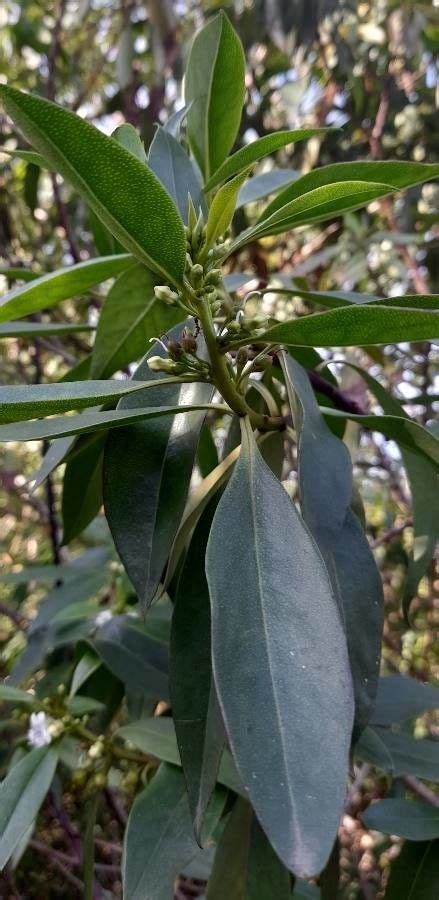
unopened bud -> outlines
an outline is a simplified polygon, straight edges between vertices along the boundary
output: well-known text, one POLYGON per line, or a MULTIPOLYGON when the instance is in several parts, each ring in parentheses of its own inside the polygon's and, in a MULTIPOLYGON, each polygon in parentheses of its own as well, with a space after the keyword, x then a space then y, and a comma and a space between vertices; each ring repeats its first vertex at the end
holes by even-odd
POLYGON ((228 323, 227 328, 230 333, 234 333, 235 334, 241 331, 241 324, 235 320, 233 320, 228 323))
POLYGON ((221 270, 216 268, 210 270, 205 279, 206 285, 213 285, 215 288, 221 284, 222 276, 221 270))
POLYGON ((91 745, 88 751, 88 757, 91 759, 98 759, 103 755, 104 751, 104 747, 102 741, 97 741, 91 745))
POLYGON ((195 264, 192 268, 190 274, 190 279, 192 284, 194 288, 199 288, 203 282, 203 278, 204 272, 203 267, 199 264, 195 264))
POLYGON ((154 287, 154 293, 157 299, 169 305, 173 305, 178 298, 178 294, 174 291, 167 285, 158 285, 154 287))
POLYGON ((54 740, 58 738, 64 733, 65 727, 61 719, 56 721, 52 722, 48 725, 47 730, 49 735, 52 740, 54 740))
POLYGON ((180 369, 177 363, 171 359, 165 359, 161 357, 157 356, 151 356, 147 361, 148 366, 151 371, 164 372, 171 374, 176 374, 180 369))

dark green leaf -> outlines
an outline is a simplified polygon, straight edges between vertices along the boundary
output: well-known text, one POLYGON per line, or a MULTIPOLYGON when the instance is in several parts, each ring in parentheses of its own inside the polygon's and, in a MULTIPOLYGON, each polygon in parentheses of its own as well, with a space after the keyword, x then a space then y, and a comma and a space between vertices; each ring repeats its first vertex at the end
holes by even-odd
MULTIPOLYGON (((178 429, 174 427, 174 419, 168 417, 114 432, 108 438, 104 459, 104 502, 107 519, 120 557, 144 607, 149 605, 157 589, 186 501, 203 417, 196 413, 190 413, 179 419, 178 429)), ((148 401, 152 408, 168 402, 175 407, 210 401, 213 387, 205 384, 180 384, 161 386, 157 377, 158 387, 148 391, 148 401)), ((148 356, 165 354, 160 345, 154 345, 136 371, 132 383, 154 375, 147 367, 148 356)), ((146 401, 141 391, 133 403, 127 398, 119 405, 120 412, 133 410, 146 401)))
POLYGON ((63 482, 62 506, 63 544, 68 544, 82 532, 98 514, 102 504, 102 472, 104 448, 106 439, 104 435, 85 445, 66 465, 63 482))
POLYGON ((393 760, 393 771, 395 776, 406 775, 413 775, 435 783, 439 783, 439 741, 424 739, 417 739, 403 732, 394 732, 384 728, 378 728, 373 730, 385 746, 393 760))
MULTIPOLYGON (((128 900, 168 900, 172 896, 174 879, 197 853, 197 846, 194 840, 183 775, 177 768, 163 764, 151 782, 137 797, 131 810, 126 831, 123 862, 124 897, 128 900), (165 836, 166 844, 162 844, 165 836)), ((224 804, 225 795, 219 791, 215 794, 209 814, 206 832, 210 834, 219 820, 224 804)))
POLYGON ((289 498, 260 455, 249 426, 245 420, 241 454, 230 481, 218 505, 207 549, 207 575, 211 598, 214 677, 223 716, 234 759, 257 816, 274 849, 287 867, 298 873, 316 874, 324 867, 333 844, 343 804, 353 713, 352 685, 344 632, 325 566, 313 540, 289 498))
POLYGON ((180 284, 185 266, 185 237, 182 223, 172 202, 152 172, 114 139, 108 137, 83 119, 47 100, 0 85, 0 96, 6 110, 27 139, 63 177, 69 180, 103 222, 121 243, 138 258, 174 284, 180 284))
POLYGON ((53 335, 59 336, 69 334, 88 332, 94 331, 95 326, 84 324, 54 323, 42 322, 38 323, 30 322, 10 321, 0 325, 0 338, 17 337, 21 339, 29 338, 42 337, 53 335))
POLYGON ((8 155, 12 157, 20 159, 26 163, 37 166, 40 168, 49 168, 49 167, 43 156, 33 151, 18 149, 8 150, 2 147, 0 152, 8 155))
POLYGON ((32 271, 23 267, 16 267, 0 266, 0 275, 4 276, 7 280, 22 280, 26 282, 31 281, 39 277, 40 273, 32 271))
POLYGON ((282 353, 282 362, 296 430, 299 436, 298 447, 298 465, 300 497, 302 514, 314 537, 325 561, 345 627, 354 687, 356 710, 356 732, 360 732, 368 722, 377 689, 382 634, 384 597, 379 573, 365 533, 358 519, 351 509, 352 489, 352 466, 348 449, 329 429, 320 411, 305 370, 290 356, 282 353))
POLYGON ((185 317, 184 311, 179 307, 167 306, 154 297, 154 278, 143 265, 135 264, 122 273, 117 279, 107 295, 99 318, 93 350, 90 377, 95 378, 108 378, 116 371, 123 369, 130 363, 142 357, 146 351, 151 338, 165 333, 185 317))
POLYGON ((17 846, 33 823, 53 779, 58 759, 58 754, 54 749, 45 747, 30 752, 13 767, 0 786, 0 869, 3 869, 17 846))
POLYGON ((221 11, 195 36, 188 62, 185 81, 185 102, 191 104, 187 114, 187 132, 192 151, 207 181, 223 162, 235 141, 240 123, 245 91, 244 79, 245 71, 245 60, 241 43, 225 14, 221 11))
POLYGON ((385 415, 359 415, 351 413, 346 413, 339 410, 325 407, 321 409, 325 417, 347 418, 357 423, 362 427, 385 434, 389 438, 395 440, 400 446, 416 453, 421 454, 428 460, 439 466, 439 441, 434 435, 433 430, 424 428, 416 422, 408 418, 385 415))
POLYGON ((188 195, 190 195, 196 212, 201 207, 204 213, 206 208, 202 191, 202 186, 197 169, 183 148, 173 136, 165 129, 159 126, 150 147, 148 158, 148 163, 151 169, 166 189, 178 210, 184 223, 187 224, 188 218, 188 195))
POLYGON ((418 717, 426 710, 439 708, 439 689, 431 684, 424 683, 415 679, 398 675, 390 675, 379 679, 377 696, 371 718, 371 722, 375 725, 389 725, 418 717))
POLYGON ((86 292, 95 285, 118 274, 132 263, 132 258, 128 254, 109 256, 94 259, 35 278, 28 284, 17 288, 0 298, 0 322, 6 322, 11 319, 20 318, 51 306, 60 301, 86 292))
POLYGON ((415 841, 426 841, 439 837, 439 808, 422 802, 399 799, 386 799, 373 804, 368 809, 362 813, 362 819, 367 828, 387 834, 394 834, 415 841))
POLYGON ((367 305, 348 306, 286 322, 276 324, 257 339, 273 343, 314 347, 345 346, 362 346, 432 339, 436 339, 439 334, 439 316, 435 311, 386 307, 367 305))
POLYGON ((16 704, 34 705, 35 701, 35 696, 28 692, 17 688, 11 685, 2 682, 0 685, 0 701, 9 702, 16 704))
POLYGON ((137 693, 149 695, 154 695, 156 700, 168 698, 168 662, 166 649, 158 642, 152 639, 136 624, 125 617, 115 617, 99 629, 96 638, 93 643, 94 648, 110 671, 128 687, 137 693))
POLYGON ((332 128, 311 128, 286 131, 280 131, 266 135, 242 147, 225 161, 213 174, 206 184, 205 189, 207 192, 223 181, 254 164, 258 161, 287 145, 307 140, 313 137, 330 132, 332 128))
POLYGON ((216 506, 216 497, 201 516, 192 538, 177 585, 171 635, 170 660, 170 690, 172 711, 180 754, 187 785, 189 802, 197 841, 200 837, 201 827, 210 797, 215 785, 224 743, 224 732, 212 677, 211 664, 211 623, 209 594, 205 571, 205 554, 212 519, 216 506))
POLYGON ((405 842, 399 854, 392 864, 385 892, 385 900, 436 900, 439 892, 439 840, 430 842, 405 842))

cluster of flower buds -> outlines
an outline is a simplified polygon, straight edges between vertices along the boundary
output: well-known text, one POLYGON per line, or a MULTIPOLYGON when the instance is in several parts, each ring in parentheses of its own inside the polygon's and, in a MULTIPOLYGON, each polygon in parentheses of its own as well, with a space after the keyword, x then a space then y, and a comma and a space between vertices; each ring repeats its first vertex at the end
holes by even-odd
POLYGON ((256 316, 246 317, 240 310, 235 318, 227 322, 227 333, 223 337, 224 341, 231 337, 244 336, 248 335, 254 338, 258 338, 266 331, 270 324, 270 320, 265 316, 256 316))
POLYGON ((148 366, 152 371, 163 372, 167 374, 178 375, 195 373, 205 379, 208 379, 210 375, 210 368, 208 363, 197 356, 197 343, 194 333, 188 328, 184 328, 182 334, 181 342, 173 340, 169 340, 165 346, 169 357, 152 356, 147 360, 148 366))

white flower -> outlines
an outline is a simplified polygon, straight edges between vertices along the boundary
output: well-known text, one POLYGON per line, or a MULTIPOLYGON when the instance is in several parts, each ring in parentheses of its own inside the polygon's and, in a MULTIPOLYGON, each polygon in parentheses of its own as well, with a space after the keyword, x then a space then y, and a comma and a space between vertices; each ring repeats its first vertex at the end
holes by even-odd
POLYGON ((98 628, 104 625, 113 618, 113 613, 109 610, 103 610, 97 614, 95 618, 95 623, 98 628))
POLYGON ((51 743, 52 738, 49 732, 49 724, 47 716, 44 712, 35 712, 30 714, 29 727, 27 734, 28 744, 34 748, 39 748, 51 743))

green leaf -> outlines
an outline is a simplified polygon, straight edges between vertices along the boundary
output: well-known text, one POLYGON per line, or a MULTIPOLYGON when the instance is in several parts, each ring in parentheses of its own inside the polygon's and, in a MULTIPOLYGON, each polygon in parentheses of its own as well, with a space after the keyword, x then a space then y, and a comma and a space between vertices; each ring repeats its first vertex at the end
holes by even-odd
MULTIPOLYGON (((178 430, 174 425, 174 419, 169 417, 114 432, 108 437, 104 459, 104 503, 107 520, 118 552, 144 608, 148 607, 157 589, 186 501, 203 417, 195 412, 178 419, 178 430)), ((178 384, 161 386, 157 377, 157 388, 148 391, 148 403, 158 408, 166 402, 179 409, 186 404, 208 402, 212 395, 212 386, 204 384, 178 384)), ((160 345, 154 345, 136 371, 132 383, 148 375, 154 377, 147 365, 148 356, 166 353, 160 345)), ((146 400, 141 391, 134 401, 125 398, 119 407, 119 412, 133 410, 146 400)))
POLYGON ((39 273, 30 270, 23 267, 16 267, 0 266, 0 274, 9 280, 16 280, 31 281, 39 277, 39 273))
POLYGON ((91 332, 95 330, 95 326, 84 323, 73 324, 67 323, 50 323, 41 322, 37 323, 31 322, 10 321, 0 325, 0 338, 8 338, 17 337, 21 339, 29 338, 31 339, 53 335, 62 336, 68 334, 91 332))
POLYGON ((317 347, 348 346, 362 346, 434 339, 439 336, 439 316, 435 311, 386 307, 367 305, 344 307, 286 322, 277 324, 258 337, 258 341, 281 344, 317 347))
POLYGON ((0 322, 6 322, 12 318, 21 318, 49 307, 63 300, 86 293, 90 288, 118 274, 125 269, 132 263, 132 258, 127 254, 92 259, 33 279, 29 284, 16 288, 0 298, 0 322))
MULTIPOLYGON (((197 853, 197 846, 194 840, 183 775, 177 768, 163 764, 148 786, 138 795, 130 812, 125 838, 122 872, 125 900, 168 900, 172 896, 174 879, 197 853)), ((214 798, 207 825, 207 837, 212 832, 220 817, 224 805, 225 795, 218 791, 214 798)))
POLYGON ((164 700, 168 697, 167 652, 160 643, 152 639, 144 632, 140 626, 123 616, 115 617, 100 628, 93 643, 93 647, 110 671, 131 690, 140 694, 153 695, 156 700, 164 700))
POLYGON ((231 223, 236 206, 236 202, 239 191, 248 173, 244 173, 235 177, 229 182, 222 186, 216 194, 211 205, 206 226, 206 237, 202 252, 207 252, 214 244, 218 238, 226 233, 231 223))
POLYGON ((205 203, 202 191, 202 186, 198 172, 193 163, 181 145, 170 133, 159 125, 150 147, 148 158, 148 163, 151 169, 166 189, 178 210, 184 223, 188 223, 188 194, 191 198, 196 212, 201 208, 205 212, 205 203))
POLYGON ((337 291, 325 292, 301 290, 300 288, 268 288, 267 293, 271 292, 300 297, 331 309, 355 304, 372 306, 401 307, 407 307, 437 311, 439 307, 439 295, 408 295, 383 298, 379 298, 371 295, 354 292, 341 292, 337 291))
POLYGON ((302 514, 324 558, 344 623, 353 680, 356 709, 356 732, 360 732, 369 720, 378 685, 384 601, 381 579, 365 533, 351 506, 353 485, 352 466, 348 449, 329 429, 320 411, 305 370, 294 359, 283 353, 281 359, 298 439, 298 462, 299 490, 302 514))
MULTIPOLYGON (((145 754, 154 756, 161 760, 180 766, 181 762, 173 719, 166 717, 154 717, 140 720, 119 728, 116 735, 130 741, 145 754)), ((227 749, 223 754, 218 773, 218 782, 236 793, 243 794, 244 792, 231 757, 227 749)))
POLYGON ((354 755, 357 757, 378 768, 390 771, 393 775, 394 769, 394 761, 390 752, 383 740, 381 738, 381 732, 369 726, 364 729, 354 748, 354 755))
POLYGON ((291 897, 290 876, 274 852, 254 816, 250 804, 238 797, 229 816, 222 834, 215 857, 212 873, 209 879, 206 900, 244 900, 287 900, 291 897))
POLYGON ((26 163, 45 169, 49 168, 47 163, 43 156, 33 151, 18 149, 8 150, 1 146, 0 152, 12 157, 20 159, 26 163))
POLYGON ((373 729, 393 759, 393 771, 395 776, 406 775, 413 775, 435 783, 439 783, 439 741, 424 739, 417 739, 403 732, 394 732, 384 728, 373 729))
POLYGON ((259 222, 264 222, 273 214, 292 201, 306 193, 322 186, 348 181, 357 181, 381 183, 394 186, 394 189, 404 189, 439 177, 439 164, 430 164, 410 162, 391 161, 379 162, 357 161, 345 163, 337 163, 319 168, 306 174, 284 190, 266 207, 261 216, 259 222))
POLYGON ((262 199, 269 195, 274 193, 294 181, 299 177, 300 173, 292 170, 273 169, 268 172, 264 172, 249 179, 242 187, 238 195, 236 207, 238 209, 249 203, 262 199))
MULTIPOLYGON (((403 462, 409 482, 412 498, 413 522, 413 549, 410 558, 403 598, 404 612, 408 613, 410 601, 415 594, 419 582, 427 570, 434 555, 439 532, 439 519, 437 512, 439 505, 439 486, 437 468, 433 463, 402 445, 401 452, 403 462)), ((374 378, 358 366, 347 364, 352 368, 364 379, 369 389, 373 393, 386 414, 398 416, 410 420, 401 403, 395 398, 374 378)))
POLYGON ((147 157, 143 143, 136 129, 130 124, 123 124, 115 129, 111 136, 114 139, 123 147, 143 163, 147 164, 147 157))
POLYGON ((16 704, 35 705, 35 696, 29 692, 17 688, 3 682, 0 685, 0 701, 9 702, 16 704))
POLYGON ((69 697, 72 698, 93 673, 98 669, 101 664, 100 658, 87 647, 84 651, 74 670, 70 688, 69 697))
POLYGON ((248 424, 245 419, 241 455, 216 511, 207 550, 207 573, 212 609, 212 638, 214 679, 232 753, 256 814, 275 851, 287 867, 298 874, 314 875, 322 870, 331 851, 343 805, 353 714, 352 685, 344 632, 325 566, 312 538, 285 491, 261 457, 248 424))
POLYGON ((123 369, 130 363, 142 357, 151 338, 165 333, 183 319, 185 314, 180 307, 169 307, 154 297, 154 277, 143 265, 135 264, 120 274, 108 293, 99 318, 92 356, 90 377, 95 378, 108 378, 116 371, 123 369))
POLYGON ((373 725, 389 725, 409 720, 417 717, 427 710, 439 708, 439 688, 433 685, 424 683, 415 679, 398 675, 392 675, 379 678, 378 691, 371 719, 373 725))
POLYGON ((392 863, 385 893, 385 900, 437 900, 439 884, 439 840, 430 842, 405 842, 399 854, 392 863))
POLYGON ((218 409, 223 413, 227 412, 227 408, 221 405, 209 404, 187 404, 183 406, 170 406, 162 407, 156 406, 145 408, 121 409, 92 413, 87 413, 76 416, 63 416, 29 422, 20 422, 0 426, 0 441, 10 442, 55 439, 66 436, 90 433, 117 428, 146 420, 164 417, 171 417, 199 410, 205 412, 212 409, 218 409))
POLYGON ((187 114, 187 132, 191 149, 207 181, 223 162, 235 141, 239 128, 244 100, 245 59, 241 42, 225 14, 221 11, 195 36, 188 62, 185 80, 185 104, 191 104, 187 114))
MULTIPOLYGON (((146 368, 145 375, 149 375, 151 379, 139 384, 132 380, 60 382, 48 384, 0 386, 0 422, 6 422, 21 421, 67 411, 74 409, 79 409, 117 400, 122 396, 141 390, 155 387, 155 380, 151 376, 150 370, 146 368)), ((164 378, 165 384, 169 384, 168 379, 164 378)))
POLYGON ((0 869, 3 869, 17 846, 33 823, 52 781, 58 761, 58 754, 54 749, 45 747, 30 752, 12 768, 0 786, 0 869))
POLYGON ((175 112, 168 118, 163 127, 169 133, 178 140, 180 136, 181 128, 183 121, 186 119, 188 111, 188 107, 189 106, 185 105, 175 112))
POLYGON ((102 474, 104 447, 106 439, 104 435, 84 445, 66 465, 63 481, 62 508, 63 538, 63 545, 67 545, 79 535, 90 523, 97 516, 102 505, 102 474))
POLYGON ((402 799, 386 799, 373 804, 362 813, 362 819, 367 828, 387 834, 394 834, 415 841, 426 841, 439 837, 439 808, 421 802, 402 799))
POLYGON ((325 407, 321 410, 326 417, 347 418, 356 422, 361 426, 384 434, 389 438, 394 440, 401 446, 422 455, 437 466, 439 462, 439 441, 434 435, 432 430, 424 428, 416 422, 407 418, 387 415, 359 415, 345 412, 335 409, 325 407))
POLYGON ((247 169, 258 161, 287 145, 307 140, 313 137, 333 131, 331 128, 310 128, 296 130, 280 131, 266 135, 244 146, 223 162, 206 183, 205 190, 209 191, 214 187, 242 170, 247 169))
POLYGON ((180 754, 187 785, 189 802, 197 840, 200 839, 201 827, 210 797, 215 786, 224 743, 224 732, 212 677, 211 662, 211 623, 209 594, 205 571, 205 553, 212 519, 216 506, 216 497, 204 512, 194 532, 177 585, 171 635, 170 658, 170 691, 172 711, 180 754))
POLYGON ((391 185, 373 182, 351 181, 346 181, 335 184, 324 185, 308 192, 296 198, 274 213, 268 218, 245 231, 235 240, 229 249, 230 254, 246 244, 257 239, 286 231, 292 228, 319 222, 368 205, 373 200, 384 196, 395 190, 391 185))
POLYGON ((7 112, 28 140, 64 178, 68 180, 119 241, 138 258, 175 285, 180 285, 184 271, 186 242, 182 223, 169 196, 151 171, 115 140, 105 135, 83 119, 49 101, 0 85, 0 96, 7 112))

